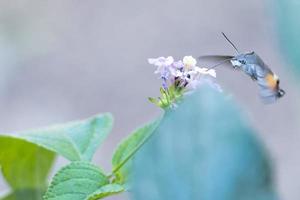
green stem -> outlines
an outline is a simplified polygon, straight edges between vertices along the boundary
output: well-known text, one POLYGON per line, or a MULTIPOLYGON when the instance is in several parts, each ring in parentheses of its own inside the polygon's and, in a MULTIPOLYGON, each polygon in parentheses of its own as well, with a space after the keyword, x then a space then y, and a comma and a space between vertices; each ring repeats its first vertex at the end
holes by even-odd
MULTIPOLYGON (((127 157, 127 158, 122 161, 117 167, 113 169, 112 174, 114 174, 121 169, 134 154, 146 143, 153 134, 158 125, 158 123, 155 128, 154 127, 152 131, 144 140, 144 141, 139 144, 127 157)), ((160 122, 160 119, 159 120, 160 122)))

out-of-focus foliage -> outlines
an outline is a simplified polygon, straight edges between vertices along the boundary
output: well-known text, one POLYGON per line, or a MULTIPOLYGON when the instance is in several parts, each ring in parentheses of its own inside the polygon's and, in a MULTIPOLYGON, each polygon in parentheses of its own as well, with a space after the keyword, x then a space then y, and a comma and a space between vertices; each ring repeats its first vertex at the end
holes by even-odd
POLYGON ((79 199, 94 200, 101 199, 105 197, 125 191, 127 188, 128 179, 131 169, 132 160, 135 154, 144 144, 150 137, 159 124, 161 119, 159 119, 144 126, 136 130, 117 147, 112 159, 112 165, 113 167, 111 175, 107 175, 97 167, 87 162, 73 162, 59 171, 53 179, 48 189, 44 198, 46 200, 74 200, 79 199))
POLYGON ((36 200, 40 200, 42 196, 46 189, 47 184, 47 177, 55 156, 56 155, 52 152, 36 145, 17 138, 12 137, 8 136, 0 136, 0 166, 4 177, 12 189, 12 193, 4 199, 7 200, 22 200, 27 199, 36 200))
POLYGON ((103 114, 85 120, 67 123, 67 124, 58 125, 46 128, 22 133, 17 135, 17 137, 36 144, 55 152, 59 154, 72 161, 90 161, 93 155, 98 147, 104 140, 110 132, 112 127, 112 116, 109 114, 103 114))
POLYGON ((102 170, 98 168, 98 167, 86 162, 82 162, 73 162, 67 166, 63 168, 56 174, 51 183, 45 195, 44 200, 80 200, 99 199, 109 195, 123 191, 122 187, 119 185, 113 185, 109 184, 109 180, 102 170))
POLYGON ((25 189, 23 190, 18 190, 13 192, 7 196, 1 199, 2 200, 41 200, 43 195, 44 195, 45 191, 45 189, 41 190, 37 189, 25 189))
POLYGON ((115 194, 117 194, 124 191, 125 189, 122 185, 113 183, 111 184, 109 184, 105 185, 98 189, 93 193, 89 195, 86 199, 87 200, 94 200, 101 199, 108 196, 115 194))
POLYGON ((94 153, 110 132, 112 127, 112 116, 109 114, 103 114, 85 120, 67 123, 46 128, 29 131, 8 136, 6 135, 0 136, 0 165, 5 178, 12 188, 12 192, 2 200, 41 200, 46 190, 48 173, 51 167, 56 153, 63 156, 73 162, 56 173, 44 197, 45 200, 96 200, 125 191, 125 186, 128 182, 128 177, 132 159, 135 154, 149 138, 159 123, 160 119, 145 125, 135 131, 119 145, 112 159, 113 169, 111 174, 107 175, 99 168, 90 163, 94 153))
POLYGON ((113 174, 116 178, 113 182, 124 184, 126 184, 128 180, 129 173, 131 169, 132 161, 132 159, 135 154, 143 145, 150 137, 158 125, 160 121, 160 119, 157 120, 142 127, 136 130, 125 139, 117 148, 113 156, 112 161, 113 170, 113 174))
MULTIPOLYGON (((112 127, 112 116, 109 114, 102 114, 89 119, 50 127, 42 129, 29 131, 23 133, 15 134, 9 136, 5 135, 0 136, 0 165, 4 177, 12 188, 12 193, 8 196, 4 198, 7 200, 40 200, 46 189, 48 173, 52 165, 56 153, 63 156, 72 161, 75 160, 90 161, 93 155, 99 146, 104 140, 109 133, 112 127)), ((113 193, 118 190, 114 187, 110 192, 107 187, 102 193, 113 193)), ((73 178, 72 174, 70 174, 70 178, 73 178)))
POLYGON ((232 102, 226 99, 223 95, 208 88, 201 88, 200 90, 185 99, 175 110, 171 110, 166 113, 159 126, 150 139, 137 155, 135 161, 133 181, 133 199, 138 200, 161 200, 165 199, 180 200, 198 199, 205 200, 273 200, 277 198, 273 188, 272 181, 272 175, 270 163, 267 153, 263 147, 253 134, 253 130, 245 122, 232 102))
POLYGON ((296 0, 277 0, 275 1, 269 1, 270 7, 274 6, 277 22, 277 28, 278 30, 280 43, 283 48, 283 53, 293 65, 299 76, 300 72, 300 34, 300 25, 299 21, 300 17, 300 1, 296 0))

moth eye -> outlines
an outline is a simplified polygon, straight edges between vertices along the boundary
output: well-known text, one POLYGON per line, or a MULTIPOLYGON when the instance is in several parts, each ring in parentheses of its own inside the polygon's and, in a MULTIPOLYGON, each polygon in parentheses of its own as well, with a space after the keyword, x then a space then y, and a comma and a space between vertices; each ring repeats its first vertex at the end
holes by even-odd
POLYGON ((246 65, 246 61, 244 60, 239 60, 240 63, 244 65, 245 63, 246 65))
POLYGON ((277 84, 278 86, 280 82, 280 81, 278 78, 276 82, 277 84))

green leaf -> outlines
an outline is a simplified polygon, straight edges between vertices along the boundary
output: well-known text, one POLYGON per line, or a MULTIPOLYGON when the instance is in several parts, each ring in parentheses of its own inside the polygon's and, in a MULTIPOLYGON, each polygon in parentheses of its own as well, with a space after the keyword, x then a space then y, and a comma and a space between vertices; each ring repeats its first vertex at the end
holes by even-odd
POLYGON ((44 197, 44 200, 83 200, 87 198, 87 197, 95 192, 105 185, 109 184, 108 178, 104 175, 103 171, 96 166, 86 162, 79 161, 73 162, 66 166, 61 169, 54 177, 44 197))
POLYGON ((34 143, 47 149, 55 152, 59 154, 72 161, 90 161, 93 155, 98 147, 104 140, 110 132, 112 127, 112 116, 109 114, 103 114, 90 118, 86 120, 71 122, 64 124, 53 126, 46 128, 29 131, 25 132, 15 135, 15 137, 21 138, 27 141, 34 143))
POLYGON ((46 182, 49 171, 56 155, 52 152, 36 145, 14 137, 1 135, 0 138, 0 166, 4 177, 7 182, 11 187, 14 193, 5 199, 24 200, 28 195, 29 199, 33 200, 35 199, 40 200, 43 193, 46 188, 46 182))
POLYGON ((148 97, 148 99, 151 103, 155 104, 155 105, 160 107, 160 101, 157 100, 157 99, 150 97, 148 97))
POLYGON ((273 200, 277 199, 273 183, 272 171, 272 167, 268 153, 248 124, 248 120, 244 119, 235 103, 226 98, 223 93, 207 88, 203 85, 191 95, 187 95, 183 101, 179 103, 177 108, 168 110, 165 114, 158 127, 151 137, 135 156, 134 165, 133 169, 134 173, 130 180, 132 185, 131 191, 132 199, 137 200, 181 200, 185 199, 226 200, 273 200))
POLYGON ((112 160, 113 172, 116 177, 116 178, 115 182, 118 183, 122 184, 126 182, 128 178, 129 172, 131 166, 132 158, 136 152, 148 139, 152 134, 160 122, 161 118, 144 126, 136 130, 125 139, 117 148, 113 156, 112 160))
POLYGON ((86 200, 96 200, 101 199, 108 196, 115 194, 117 194, 123 192, 125 190, 123 186, 118 184, 109 184, 102 187, 96 191, 92 194, 87 197, 86 200))
POLYGON ((26 189, 22 190, 19 190, 15 191, 0 200, 41 200, 43 195, 44 195, 45 191, 46 190, 30 189, 26 189))

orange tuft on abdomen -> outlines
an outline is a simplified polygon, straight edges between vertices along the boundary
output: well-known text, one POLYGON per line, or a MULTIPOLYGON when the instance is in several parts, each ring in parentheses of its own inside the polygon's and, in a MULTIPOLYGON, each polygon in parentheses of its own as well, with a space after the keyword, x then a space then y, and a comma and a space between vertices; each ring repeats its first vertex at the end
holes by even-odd
POLYGON ((272 73, 270 73, 266 75, 265 79, 269 87, 274 90, 277 88, 277 80, 272 73))

